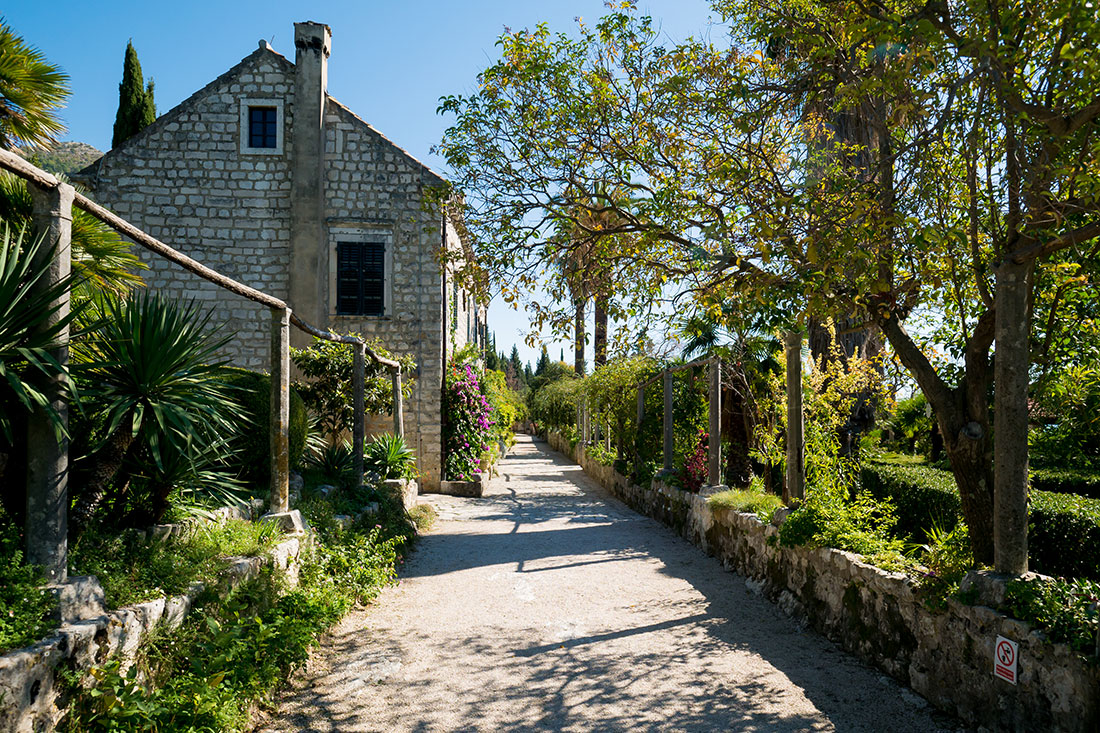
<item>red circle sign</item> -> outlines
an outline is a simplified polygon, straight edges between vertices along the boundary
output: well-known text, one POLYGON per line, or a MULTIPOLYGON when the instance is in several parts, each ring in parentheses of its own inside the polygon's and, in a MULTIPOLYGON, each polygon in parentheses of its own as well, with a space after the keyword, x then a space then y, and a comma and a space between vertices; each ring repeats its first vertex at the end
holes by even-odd
POLYGON ((1009 666, 1013 663, 1015 654, 1014 650, 1009 642, 1003 641, 998 644, 997 651, 997 656, 998 660, 1002 665, 1009 666))

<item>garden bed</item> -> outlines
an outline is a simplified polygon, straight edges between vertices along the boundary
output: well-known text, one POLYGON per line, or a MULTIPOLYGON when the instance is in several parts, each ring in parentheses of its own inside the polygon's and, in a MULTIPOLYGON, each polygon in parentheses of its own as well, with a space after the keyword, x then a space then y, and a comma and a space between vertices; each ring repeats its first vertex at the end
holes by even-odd
POLYGON ((590 476, 638 512, 658 519, 747 579, 746 585, 854 654, 917 691, 938 708, 961 717, 967 724, 998 730, 1094 731, 1100 723, 1100 666, 1095 658, 1084 657, 1063 644, 1051 644, 1043 633, 986 606, 965 604, 950 598, 944 611, 930 611, 915 593, 914 581, 904 574, 887 572, 861 561, 858 555, 828 548, 780 547, 775 540, 777 530, 752 515, 710 506, 706 498, 666 486, 640 487, 610 468, 589 461, 582 446, 574 448, 558 434, 548 436, 551 446, 576 460, 590 476), (998 635, 1019 642, 1018 685, 993 678, 993 653, 998 635))
MULTIPOLYGON (((91 594, 92 600, 84 606, 90 617, 68 619, 48 637, 28 647, 8 651, 0 657, 0 733, 22 733, 26 731, 55 730, 64 712, 65 699, 59 677, 62 672, 84 671, 113 659, 130 659, 153 631, 174 630, 180 627, 195 602, 206 589, 204 582, 196 581, 183 593, 155 598, 108 611, 103 604, 102 592, 91 594)), ((306 535, 289 537, 277 543, 264 556, 228 558, 220 579, 219 591, 224 593, 254 577, 266 566, 282 571, 291 585, 296 581, 299 560, 306 535)), ((163 541, 174 532, 173 525, 152 528, 149 534, 158 536, 152 541, 163 541)), ((220 512, 222 519, 230 517, 240 518, 237 512, 220 512)), ((80 585, 99 585, 85 581, 80 585)))

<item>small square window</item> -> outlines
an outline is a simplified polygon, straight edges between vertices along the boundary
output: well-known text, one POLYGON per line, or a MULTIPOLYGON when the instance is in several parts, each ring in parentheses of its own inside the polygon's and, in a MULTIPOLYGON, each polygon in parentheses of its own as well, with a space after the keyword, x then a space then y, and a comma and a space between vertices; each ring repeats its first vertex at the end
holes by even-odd
POLYGON ((337 242, 337 314, 343 315, 385 316, 385 244, 376 242, 337 242))
POLYGON ((248 111, 249 128, 248 137, 248 148, 266 148, 273 149, 277 147, 277 108, 264 106, 249 106, 248 111))

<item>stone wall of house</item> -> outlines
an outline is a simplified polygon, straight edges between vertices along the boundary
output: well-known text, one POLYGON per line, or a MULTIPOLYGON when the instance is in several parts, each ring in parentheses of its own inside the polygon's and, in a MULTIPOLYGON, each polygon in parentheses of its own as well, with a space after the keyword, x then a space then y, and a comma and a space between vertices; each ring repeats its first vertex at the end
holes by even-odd
POLYGON ((710 506, 705 497, 655 482, 651 487, 637 486, 611 468, 588 458, 582 445, 574 447, 559 434, 550 434, 550 446, 576 460, 588 475, 638 512, 659 520, 745 578, 747 588, 772 600, 787 613, 798 618, 851 653, 913 689, 938 708, 958 716, 970 726, 989 731, 1096 731, 1100 725, 1100 665, 1061 644, 1050 644, 1042 632, 983 605, 967 605, 950 598, 944 611, 926 609, 906 574, 888 572, 860 561, 858 555, 829 548, 780 547, 776 541, 777 528, 763 523, 753 515, 710 506), (999 635, 1019 642, 1018 685, 993 677, 993 649, 999 635))
POLYGON ((330 327, 340 332, 354 332, 381 339, 388 350, 412 357, 418 365, 413 393, 405 408, 406 441, 417 452, 421 486, 430 491, 439 485, 441 462, 442 306, 441 275, 438 257, 441 241, 439 217, 423 210, 425 187, 442 182, 435 175, 341 105, 329 100, 325 117, 325 218, 328 230, 327 267, 330 272, 330 286, 323 310, 329 314, 330 327), (334 254, 337 240, 345 231, 366 232, 387 242, 389 306, 383 317, 336 315, 334 254))
MULTIPOLYGON (((260 49, 246 59, 236 74, 222 76, 178 108, 170 112, 101 161, 95 178, 90 181, 95 199, 146 232, 204 264, 243 283, 285 300, 288 290, 290 191, 289 155, 293 153, 288 133, 281 154, 242 154, 240 142, 240 98, 283 98, 285 111, 284 128, 289 132, 293 107, 293 66, 272 51, 260 49)), ((214 308, 212 321, 236 336, 223 349, 237 365, 253 369, 269 369, 270 316, 268 309, 226 291, 138 247, 139 254, 150 269, 142 274, 150 289, 174 299, 196 299, 202 306, 214 308)))
MULTIPOLYGON (((262 48, 101 161, 92 185, 97 200, 152 235, 223 274, 282 299, 289 299, 289 282, 294 65, 268 48, 262 48), (241 152, 241 99, 281 100, 282 149, 275 153, 241 152)), ((418 366, 413 394, 405 406, 405 436, 417 453, 423 486, 430 489, 440 481, 440 420, 443 298, 437 253, 440 245, 440 220, 421 209, 425 188, 442 180, 330 97, 325 113, 324 214, 327 240, 320 263, 321 272, 329 269, 328 288, 318 294, 318 312, 328 316, 317 326, 379 338, 394 353, 412 356, 418 366), (383 318, 335 315, 335 244, 340 232, 350 229, 380 234, 389 248, 389 309, 383 318)), ((150 269, 143 274, 149 287, 174 299, 194 298, 213 310, 213 321, 235 335, 223 350, 237 366, 269 370, 270 316, 266 308, 229 293, 141 249, 139 254, 150 269)))

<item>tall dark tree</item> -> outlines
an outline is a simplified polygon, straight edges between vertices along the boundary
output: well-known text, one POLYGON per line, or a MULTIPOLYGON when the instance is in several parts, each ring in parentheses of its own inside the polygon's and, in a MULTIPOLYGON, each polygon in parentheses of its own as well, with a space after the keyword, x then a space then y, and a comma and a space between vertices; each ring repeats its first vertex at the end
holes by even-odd
POLYGON ((540 356, 535 369, 535 374, 540 376, 546 372, 550 365, 550 361, 546 346, 543 344, 541 351, 540 356))
POLYGON ((524 380, 526 384, 530 384, 534 376, 530 363, 527 363, 524 368, 524 380))
POLYGON ((527 385, 526 383, 523 363, 520 358, 517 346, 514 345, 509 360, 512 369, 521 388, 527 385))
POLYGON ((118 146, 153 122, 156 118, 155 103, 153 97, 154 89, 152 79, 147 87, 144 82, 140 63, 132 42, 128 42, 124 57, 123 77, 119 87, 119 104, 113 131, 112 148, 118 146))

